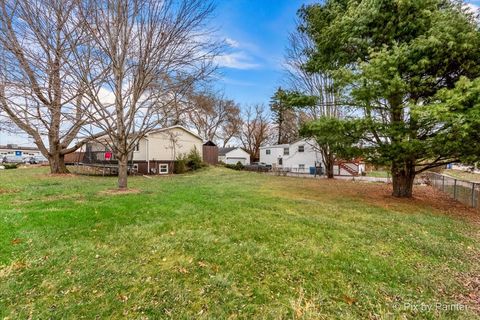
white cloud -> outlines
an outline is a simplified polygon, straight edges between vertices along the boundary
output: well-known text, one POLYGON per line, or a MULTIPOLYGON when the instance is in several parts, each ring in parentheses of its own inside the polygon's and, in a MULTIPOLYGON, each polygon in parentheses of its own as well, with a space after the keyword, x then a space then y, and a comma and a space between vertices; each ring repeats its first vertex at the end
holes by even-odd
POLYGON ((234 48, 239 48, 240 46, 239 42, 233 39, 227 37, 226 39, 225 37, 225 42, 229 47, 234 48))
POLYGON ((228 68, 245 70, 250 69, 254 69, 259 67, 259 64, 252 62, 250 58, 243 52, 236 52, 232 53, 226 54, 216 57, 216 61, 220 67, 224 67, 228 68))

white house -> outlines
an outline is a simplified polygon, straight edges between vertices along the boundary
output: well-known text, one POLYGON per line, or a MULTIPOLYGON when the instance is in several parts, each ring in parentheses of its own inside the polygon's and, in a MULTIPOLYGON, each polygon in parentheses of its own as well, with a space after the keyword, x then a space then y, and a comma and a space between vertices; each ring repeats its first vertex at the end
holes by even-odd
POLYGON ((250 154, 243 149, 238 147, 231 147, 227 148, 219 148, 218 153, 218 161, 227 164, 236 164, 239 162, 243 164, 244 165, 249 165, 250 163, 250 154))
POLYGON ((309 173, 311 167, 323 166, 322 157, 321 153, 315 141, 308 139, 302 139, 290 144, 284 144, 261 147, 260 150, 260 162, 270 165, 274 168, 287 168, 292 171, 309 173))
MULTIPOLYGON (((173 173, 174 164, 180 155, 187 154, 196 149, 201 158, 202 156, 203 139, 183 126, 177 125, 171 127, 159 129, 151 132, 139 141, 134 150, 129 161, 133 164, 133 168, 140 173, 163 174, 173 173)), ((100 139, 87 145, 82 152, 78 152, 70 158, 77 156, 79 160, 72 161, 72 162, 95 163, 116 163, 115 156, 108 148, 107 144, 100 139)))
POLYGON ((23 158, 34 157, 42 162, 45 158, 37 147, 33 147, 19 146, 15 144, 8 144, 6 145, 0 145, 0 162, 5 158, 13 162, 22 162, 23 158))
MULTIPOLYGON (((307 173, 315 173, 315 167, 321 167, 323 172, 325 172, 322 153, 321 153, 317 143, 312 139, 301 139, 289 144, 284 144, 261 147, 260 150, 260 162, 270 165, 273 168, 279 168, 288 170, 292 172, 307 173)), ((334 166, 334 174, 344 176, 352 176, 361 174, 365 169, 365 164, 360 161, 337 161, 334 166)))

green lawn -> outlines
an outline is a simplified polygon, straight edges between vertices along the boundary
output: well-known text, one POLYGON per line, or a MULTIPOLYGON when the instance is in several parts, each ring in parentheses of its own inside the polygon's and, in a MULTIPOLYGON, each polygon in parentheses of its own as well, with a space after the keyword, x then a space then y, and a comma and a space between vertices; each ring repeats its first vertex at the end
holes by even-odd
POLYGON ((472 173, 459 170, 448 169, 444 169, 442 173, 450 176, 457 179, 475 182, 480 184, 480 174, 476 173, 472 173))
POLYGON ((381 178, 387 178, 391 176, 390 172, 386 171, 369 171, 371 172, 367 172, 367 176, 381 178))
POLYGON ((468 285, 470 277, 480 274, 478 226, 466 218, 459 218, 422 200, 408 201, 388 198, 385 185, 279 177, 215 168, 193 174, 153 178, 135 177, 130 179, 130 187, 140 190, 138 194, 112 195, 105 191, 115 186, 115 177, 49 176, 44 168, 0 171, 0 318, 21 319, 100 318, 156 319, 163 318, 186 319, 199 318, 212 319, 367 319, 444 318, 471 319, 480 318, 471 304, 464 310, 444 311, 436 308, 435 304, 469 303, 461 297, 471 295, 468 285))

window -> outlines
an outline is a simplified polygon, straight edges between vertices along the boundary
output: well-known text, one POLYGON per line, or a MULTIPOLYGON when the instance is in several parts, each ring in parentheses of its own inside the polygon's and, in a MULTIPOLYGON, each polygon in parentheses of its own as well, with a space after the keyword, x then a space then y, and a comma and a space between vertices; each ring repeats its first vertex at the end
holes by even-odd
POLYGON ((287 147, 288 148, 284 148, 284 150, 283 154, 285 155, 289 155, 289 148, 287 147))
POLYGON ((304 170, 305 168, 305 164, 299 164, 298 168, 300 169, 298 170, 304 170))
POLYGON ((280 158, 278 160, 278 165, 282 165, 283 164, 283 160, 284 159, 280 158))
POLYGON ((139 146, 139 142, 137 142, 134 147, 134 151, 137 152, 139 151, 140 147, 139 146))
POLYGON ((298 145, 298 152, 304 152, 304 145, 300 145, 299 147, 298 145))
POLYGON ((159 164, 159 174, 168 174, 168 164, 159 164))
POLYGON ((271 154, 271 150, 270 149, 266 149, 266 155, 270 155, 271 154))

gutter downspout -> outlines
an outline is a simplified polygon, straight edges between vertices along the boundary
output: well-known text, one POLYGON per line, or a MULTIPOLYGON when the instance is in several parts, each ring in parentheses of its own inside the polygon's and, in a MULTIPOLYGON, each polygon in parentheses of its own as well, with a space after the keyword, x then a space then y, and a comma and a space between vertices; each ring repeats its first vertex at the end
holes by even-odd
POLYGON ((147 141, 146 146, 146 150, 147 166, 147 174, 150 174, 150 167, 149 150, 149 141, 147 137, 145 137, 146 143, 147 141))

